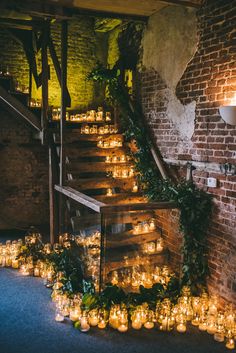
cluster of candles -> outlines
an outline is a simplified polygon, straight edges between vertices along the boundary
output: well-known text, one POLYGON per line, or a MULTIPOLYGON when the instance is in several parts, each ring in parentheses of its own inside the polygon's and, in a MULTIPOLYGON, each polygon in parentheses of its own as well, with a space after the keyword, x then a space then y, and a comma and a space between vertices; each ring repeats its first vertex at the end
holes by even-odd
POLYGON ((130 159, 130 157, 126 155, 117 156, 115 155, 109 155, 111 156, 106 156, 105 162, 108 163, 125 163, 129 161, 130 159))
MULTIPOLYGON (((200 331, 205 331, 214 337, 217 342, 225 342, 226 348, 231 349, 235 349, 236 329, 236 313, 231 304, 222 309, 216 296, 208 296, 207 292, 199 296, 191 296, 189 287, 184 287, 180 296, 176 304, 172 303, 168 297, 161 301, 157 301, 155 310, 149 308, 148 304, 144 303, 133 308, 132 311, 124 304, 115 304, 111 306, 110 311, 103 308, 98 308, 90 310, 82 310, 82 294, 74 294, 71 298, 61 290, 63 285, 62 280, 63 276, 62 272, 55 273, 52 267, 39 259, 34 265, 32 257, 28 257, 25 262, 18 258, 24 242, 20 239, 15 241, 8 241, 4 244, 0 244, 0 266, 18 268, 23 275, 31 275, 43 277, 46 286, 52 288, 52 299, 56 305, 55 321, 62 322, 67 316, 72 321, 77 323, 82 332, 87 332, 93 325, 103 330, 108 325, 120 332, 126 332, 131 324, 132 329, 140 330, 143 327, 150 329, 156 327, 160 330, 165 331, 170 331, 175 328, 180 333, 185 333, 189 324, 198 327, 200 331)), ((164 285, 168 283, 172 275, 167 266, 162 267, 155 267, 153 273, 138 270, 138 268, 129 270, 127 269, 120 273, 114 270, 111 274, 111 280, 113 284, 118 284, 125 287, 128 284, 134 288, 138 287, 141 284, 147 287, 151 287, 153 283, 163 283, 164 285)), ((77 241, 88 247, 95 243, 97 246, 100 242, 100 233, 96 232, 86 239, 80 237, 77 241)), ((65 234, 59 238, 59 243, 53 245, 53 251, 58 251, 61 246, 70 246, 71 235, 65 234)), ((25 237, 25 244, 41 243, 41 236, 38 232, 25 237)), ((52 251, 52 244, 45 244, 41 251, 47 253, 52 251)))
POLYGON ((182 294, 179 298, 177 304, 172 304, 169 298, 157 302, 155 310, 150 309, 146 302, 133 308, 131 312, 125 304, 115 304, 111 306, 110 311, 103 308, 98 308, 90 310, 81 310, 81 297, 77 295, 71 300, 59 291, 60 286, 60 282, 55 282, 52 296, 57 308, 55 317, 56 321, 64 321, 65 317, 69 317, 71 321, 79 323, 79 327, 82 332, 87 332, 92 327, 97 327, 103 330, 108 325, 122 333, 127 332, 130 326, 136 330, 140 330, 143 326, 146 330, 155 328, 164 331, 171 331, 175 329, 180 333, 185 333, 189 324, 191 324, 198 327, 200 331, 205 331, 213 336, 217 342, 225 342, 226 348, 231 349, 235 349, 236 327, 236 314, 231 305, 228 305, 224 310, 220 310, 217 296, 209 296, 205 292, 199 297, 194 297, 190 295, 190 291, 188 287, 184 287, 182 294))
MULTIPOLYGON (((98 110, 90 110, 85 113, 71 114, 70 115, 68 111, 67 114, 67 118, 66 120, 73 122, 104 122, 102 121, 110 122, 111 120, 111 112, 104 112, 102 107, 98 107, 98 110)), ((52 112, 52 119, 55 120, 60 120, 60 108, 54 108, 52 112)))
POLYGON ((161 237, 155 241, 148 242, 143 244, 142 247, 143 252, 147 254, 151 254, 160 253, 163 251, 164 247, 164 242, 162 237, 161 237))
POLYGON ((152 218, 147 221, 142 222, 138 222, 138 223, 133 225, 133 234, 138 234, 147 233, 155 231, 156 227, 155 219, 153 218, 152 218))
POLYGON ((30 107, 37 107, 37 108, 41 107, 41 100, 32 98, 30 100, 30 107))
POLYGON ((156 266, 152 269, 145 271, 143 270, 142 266, 137 266, 133 268, 128 268, 120 270, 115 270, 111 272, 108 276, 110 280, 113 285, 119 285, 120 287, 127 288, 138 289, 141 284, 146 288, 151 288, 154 284, 159 283, 166 285, 174 274, 170 270, 167 266, 160 267, 156 266))
POLYGON ((97 147, 102 148, 109 148, 122 147, 123 143, 121 138, 115 137, 111 137, 113 138, 105 139, 100 139, 97 144, 97 147))
POLYGON ((111 125, 99 126, 94 124, 94 125, 91 126, 87 125, 83 125, 81 128, 81 134, 102 134, 100 135, 107 134, 116 134, 118 131, 117 127, 115 125, 111 125))
POLYGON ((117 166, 110 169, 109 170, 108 168, 107 173, 114 178, 129 178, 134 176, 134 168, 131 166, 124 167, 122 166, 117 166))

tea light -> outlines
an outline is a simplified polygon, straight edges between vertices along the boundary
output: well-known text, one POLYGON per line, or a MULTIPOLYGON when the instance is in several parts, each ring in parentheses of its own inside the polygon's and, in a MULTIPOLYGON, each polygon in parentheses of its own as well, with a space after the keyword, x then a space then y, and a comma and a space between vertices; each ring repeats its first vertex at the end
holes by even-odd
POLYGON ((152 329, 154 326, 154 322, 150 321, 148 321, 144 323, 144 327, 147 329, 152 329))
POLYGON ((112 189, 110 188, 108 188, 106 194, 106 196, 110 196, 109 197, 113 195, 112 189))
POLYGON ((162 238, 161 238, 157 240, 156 245, 156 252, 162 252, 164 247, 163 248, 163 243, 162 238))
POLYGON ((25 276, 29 276, 30 272, 29 274, 29 269, 27 265, 22 265, 20 269, 21 274, 25 276))
POLYGON ((107 121, 111 121, 111 112, 106 112, 105 119, 107 121))
POLYGON ((55 316, 55 321, 59 322, 63 322, 64 321, 64 317, 60 311, 58 310, 57 309, 55 316))
POLYGON ((128 329, 128 325, 126 324, 122 324, 118 327, 118 331, 122 333, 127 332, 128 329))
POLYGON ((105 320, 100 320, 98 324, 98 328, 101 329, 105 329, 107 325, 105 320))
POLYGON ((230 349, 234 349, 235 347, 235 342, 233 338, 231 337, 232 338, 227 338, 226 343, 226 348, 230 349))
POLYGON ((35 277, 39 277, 40 275, 40 271, 39 267, 35 267, 34 270, 34 275, 35 277))
POLYGON ((186 325, 183 323, 181 323, 177 325, 177 331, 181 333, 185 333, 186 331, 186 325))
POLYGON ((154 231, 156 227, 155 222, 154 218, 153 220, 152 218, 149 223, 149 227, 150 231, 154 231))
POLYGON ((72 309, 70 312, 69 316, 70 320, 74 322, 79 320, 81 314, 80 309, 74 308, 76 309, 72 309))
POLYGON ((132 328, 136 330, 140 330, 142 328, 142 324, 140 320, 136 319, 133 321, 132 322, 132 328))
POLYGON ((13 261, 12 259, 12 268, 17 269, 19 268, 19 260, 18 259, 14 259, 13 261))
POLYGON ((136 193, 137 191, 138 193, 138 186, 135 182, 132 188, 132 192, 136 193))
POLYGON ((80 321, 81 327, 80 325, 80 330, 81 332, 85 332, 89 331, 90 327, 90 324, 89 326, 87 316, 82 316, 80 321))

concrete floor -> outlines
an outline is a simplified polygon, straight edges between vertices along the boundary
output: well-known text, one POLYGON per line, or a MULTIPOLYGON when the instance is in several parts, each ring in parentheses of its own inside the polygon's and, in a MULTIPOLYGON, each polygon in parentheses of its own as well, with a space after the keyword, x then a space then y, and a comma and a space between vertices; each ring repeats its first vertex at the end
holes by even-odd
POLYGON ((50 299, 50 291, 43 286, 41 279, 21 276, 17 270, 0 268, 0 353, 71 353, 75 352, 98 353, 139 353, 144 352, 173 353, 215 353, 226 352, 224 344, 216 343, 210 335, 200 332, 196 329, 191 327, 186 334, 179 334, 174 331, 170 333, 159 332, 156 328, 150 331, 143 329, 140 331, 131 330, 124 334, 118 332, 111 329, 101 330, 94 328, 85 334, 73 328, 69 320, 64 323, 58 323, 54 321, 54 306, 50 299))

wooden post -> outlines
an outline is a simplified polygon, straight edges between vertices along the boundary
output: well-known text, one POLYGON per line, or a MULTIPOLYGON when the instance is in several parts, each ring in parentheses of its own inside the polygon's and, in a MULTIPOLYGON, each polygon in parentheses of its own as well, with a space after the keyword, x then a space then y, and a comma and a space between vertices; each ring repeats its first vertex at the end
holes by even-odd
POLYGON ((41 52, 42 64, 42 73, 41 78, 42 76, 42 104, 41 121, 42 133, 43 131, 42 138, 42 142, 44 145, 45 141, 45 133, 47 129, 48 117, 48 61, 47 50, 48 40, 49 30, 48 25, 46 22, 45 25, 42 31, 42 48, 41 52))
MULTIPOLYGON (((66 20, 63 20, 61 24, 61 101, 60 124, 60 186, 63 186, 65 182, 65 163, 64 140, 65 126, 66 118, 66 101, 67 95, 66 97, 67 77, 67 47, 68 25, 66 20)), ((65 204, 63 196, 61 194, 60 199, 60 231, 63 232, 64 230, 64 222, 65 218, 64 216, 65 208, 65 204)))
POLYGON ((58 196, 56 193, 54 186, 58 183, 58 164, 56 161, 57 157, 56 152, 56 147, 55 147, 52 136, 50 136, 49 139, 49 197, 50 219, 50 240, 51 244, 53 244, 57 241, 58 233, 58 201, 57 203, 58 196))
POLYGON ((101 292, 102 291, 105 278, 105 254, 106 248, 105 250, 106 244, 106 215, 102 213, 101 216, 101 231, 100 250, 100 262, 99 281, 99 292, 101 292))

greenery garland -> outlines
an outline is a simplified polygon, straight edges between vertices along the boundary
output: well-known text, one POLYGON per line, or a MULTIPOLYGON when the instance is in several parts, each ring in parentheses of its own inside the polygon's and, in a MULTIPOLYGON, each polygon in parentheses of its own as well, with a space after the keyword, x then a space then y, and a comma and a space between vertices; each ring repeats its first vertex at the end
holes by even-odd
POLYGON ((180 210, 180 229, 183 233, 184 239, 182 250, 183 259, 182 268, 181 284, 190 286, 193 294, 198 294, 202 289, 206 287, 206 280, 209 273, 207 257, 207 241, 206 236, 210 221, 212 210, 212 196, 197 187, 192 181, 181 181, 177 184, 169 180, 162 180, 154 162, 150 150, 150 140, 147 132, 142 120, 142 116, 139 109, 134 110, 130 102, 130 98, 121 81, 120 72, 116 68, 112 69, 106 69, 99 65, 89 74, 88 79, 92 79, 96 82, 107 85, 107 95, 110 102, 114 105, 118 105, 121 111, 121 122, 126 140, 132 144, 131 152, 138 175, 139 181, 142 186, 144 194, 151 200, 161 200, 166 201, 173 200, 180 210))

